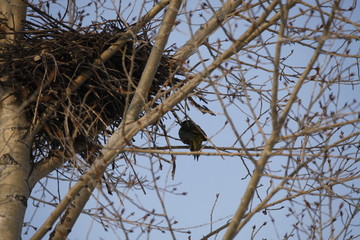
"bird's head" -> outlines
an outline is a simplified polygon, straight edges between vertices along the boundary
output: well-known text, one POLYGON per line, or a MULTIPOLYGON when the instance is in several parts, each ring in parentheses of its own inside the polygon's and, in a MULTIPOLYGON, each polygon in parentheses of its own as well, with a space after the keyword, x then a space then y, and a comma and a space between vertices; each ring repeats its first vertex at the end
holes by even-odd
POLYGON ((198 126, 191 120, 186 120, 182 122, 180 126, 184 128, 195 128, 198 126))

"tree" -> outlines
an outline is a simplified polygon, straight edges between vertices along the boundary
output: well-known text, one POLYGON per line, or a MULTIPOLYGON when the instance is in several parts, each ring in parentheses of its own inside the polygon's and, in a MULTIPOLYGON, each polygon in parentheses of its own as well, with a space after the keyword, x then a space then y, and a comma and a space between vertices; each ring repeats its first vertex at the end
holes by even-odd
POLYGON ((197 205, 214 204, 208 213, 210 229, 200 228, 203 239, 234 239, 238 234, 246 238, 266 237, 270 233, 277 238, 292 239, 355 239, 360 235, 355 224, 358 220, 359 138, 359 80, 358 5, 343 1, 234 1, 220 2, 145 1, 139 4, 121 2, 91 1, 86 6, 71 5, 71 23, 64 21, 64 13, 54 17, 56 8, 66 13, 66 8, 49 1, 39 4, 10 0, 0 2, 1 25, 0 140, 0 230, 5 239, 18 239, 22 236, 40 239, 51 230, 50 239, 65 239, 73 229, 75 223, 81 215, 88 215, 107 232, 110 228, 120 238, 153 237, 160 232, 168 238, 199 237, 186 228, 177 226, 176 206, 170 206, 173 199, 187 194, 178 190, 177 181, 185 181, 183 168, 192 154, 186 146, 182 146, 177 133, 180 124, 184 119, 194 120, 207 134, 207 144, 197 154, 202 155, 197 166, 211 165, 215 175, 200 170, 197 180, 208 179, 201 188, 209 187, 209 181, 230 177, 238 180, 226 182, 221 191, 231 190, 232 198, 242 189, 237 208, 230 216, 215 213, 223 197, 214 187, 214 199, 203 197, 197 205), (41 204, 54 207, 44 223, 33 223, 41 204), (26 208, 34 214, 24 221, 26 208), (218 162, 214 169, 214 160, 220 158, 227 161, 218 162))

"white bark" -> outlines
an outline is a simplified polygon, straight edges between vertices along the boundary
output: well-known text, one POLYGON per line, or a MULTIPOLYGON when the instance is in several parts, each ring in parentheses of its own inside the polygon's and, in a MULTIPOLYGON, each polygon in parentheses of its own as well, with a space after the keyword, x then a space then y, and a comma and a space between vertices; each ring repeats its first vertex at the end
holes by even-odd
POLYGON ((30 160, 30 146, 24 137, 28 129, 28 123, 22 113, 16 112, 17 100, 15 96, 9 94, 9 89, 2 88, 0 92, 1 99, 0 116, 0 234, 2 239, 20 239, 23 220, 27 204, 27 200, 30 194, 30 190, 27 181, 31 169, 30 160))
MULTIPOLYGON (((21 233, 24 216, 27 205, 27 200, 30 194, 31 190, 28 185, 27 179, 31 170, 30 157, 31 140, 25 137, 29 126, 29 124, 23 112, 18 110, 19 102, 17 98, 14 94, 13 88, 9 86, 12 80, 5 76, 0 79, 0 233, 1 239, 21 239, 21 233), (8 86, 5 88, 5 81, 8 86)), ((22 36, 18 34, 10 34, 22 29, 23 21, 25 18, 26 6, 24 2, 20 0, 13 0, 11 1, 0 1, 0 16, 7 19, 7 23, 0 27, 6 31, 7 35, 0 43, 6 41, 10 42, 22 36)))
POLYGON ((12 34, 10 33, 15 33, 22 30, 23 26, 23 23, 26 17, 26 6, 25 1, 21 0, 3 0, 1 1, 0 2, 0 17, 3 18, 7 19, 7 23, 6 26, 2 24, 1 28, 4 29, 7 34, 5 39, 12 40, 23 37, 22 36, 22 34, 12 34))

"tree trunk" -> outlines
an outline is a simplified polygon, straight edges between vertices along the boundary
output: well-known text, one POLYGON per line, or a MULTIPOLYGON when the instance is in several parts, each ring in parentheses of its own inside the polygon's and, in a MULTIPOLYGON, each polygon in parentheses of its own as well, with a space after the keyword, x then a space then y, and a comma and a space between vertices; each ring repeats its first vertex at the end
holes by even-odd
POLYGON ((30 190, 27 183, 27 178, 29 175, 31 167, 30 162, 30 145, 26 140, 25 136, 29 125, 22 113, 17 112, 17 98, 7 91, 10 88, 1 88, 0 95, 2 99, 0 110, 0 184, 0 234, 3 239, 20 239, 23 220, 27 204, 27 200, 30 194, 30 190))
MULTIPOLYGON (((15 86, 14 81, 7 76, 1 76, 0 81, 0 233, 1 239, 21 239, 21 233, 24 216, 27 205, 27 200, 30 194, 31 190, 28 185, 27 179, 31 170, 30 158, 31 140, 25 137, 29 128, 29 122, 26 118, 24 112, 19 109, 20 102, 14 93, 15 86)), ((1 23, 1 29, 7 33, 4 38, 0 40, 0 50, 3 43, 9 44, 22 36, 18 34, 12 34, 22 30, 22 23, 25 18, 26 10, 25 2, 21 0, 16 0, 6 1, 2 0, 0 4, 0 17, 6 21, 1 23)))

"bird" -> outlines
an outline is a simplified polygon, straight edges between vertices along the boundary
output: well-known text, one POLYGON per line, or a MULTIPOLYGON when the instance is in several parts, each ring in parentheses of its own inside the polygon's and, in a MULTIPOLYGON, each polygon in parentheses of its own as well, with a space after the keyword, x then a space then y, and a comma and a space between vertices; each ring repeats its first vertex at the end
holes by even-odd
MULTIPOLYGON (((185 144, 189 145, 190 147, 190 151, 198 151, 200 150, 202 146, 202 142, 207 140, 207 136, 205 132, 201 129, 199 125, 195 124, 193 121, 189 120, 185 120, 180 124, 179 135, 181 141, 185 144)), ((199 159, 199 155, 195 154, 194 155, 194 159, 198 160, 199 159)))

